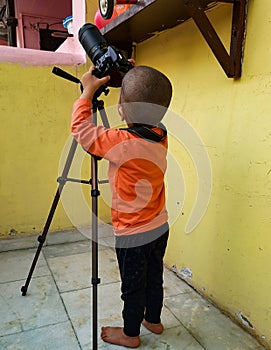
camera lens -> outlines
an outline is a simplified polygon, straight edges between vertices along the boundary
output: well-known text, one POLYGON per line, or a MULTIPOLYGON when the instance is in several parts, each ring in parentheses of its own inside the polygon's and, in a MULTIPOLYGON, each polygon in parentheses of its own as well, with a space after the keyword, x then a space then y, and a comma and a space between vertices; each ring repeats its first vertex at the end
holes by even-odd
POLYGON ((88 23, 87 23, 80 28, 79 33, 79 40, 84 49, 94 65, 96 65, 96 61, 103 55, 106 50, 108 46, 107 43, 102 35, 96 26, 92 24, 88 23))

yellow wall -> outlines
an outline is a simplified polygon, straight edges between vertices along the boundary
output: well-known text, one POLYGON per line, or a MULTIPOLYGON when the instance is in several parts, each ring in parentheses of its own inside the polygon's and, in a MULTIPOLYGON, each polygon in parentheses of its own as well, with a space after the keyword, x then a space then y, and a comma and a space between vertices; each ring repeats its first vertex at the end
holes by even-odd
MULTIPOLYGON (((197 194, 197 181, 193 164, 187 152, 176 149, 176 140, 172 137, 170 143, 170 151, 178 160, 182 168, 187 190, 181 214, 171 229, 171 236, 165 262, 170 266, 174 266, 179 273, 186 267, 192 271, 192 279, 188 281, 202 293, 241 322, 240 313, 253 325, 252 331, 271 346, 271 305, 270 292, 271 288, 270 269, 271 243, 270 237, 271 227, 270 213, 271 201, 271 165, 270 160, 271 142, 271 106, 270 101, 271 87, 270 32, 271 4, 269 0, 257 2, 251 1, 249 11, 248 26, 242 78, 238 81, 226 77, 193 21, 185 23, 137 46, 137 63, 151 65, 165 72, 172 81, 174 88, 174 95, 171 109, 186 118, 202 139, 211 161, 213 186, 209 205, 205 214, 199 225, 189 235, 184 232, 187 221, 197 194)), ((231 20, 231 6, 224 4, 211 11, 208 15, 227 47, 229 43, 231 20)), ((176 210, 176 201, 168 204, 170 212, 176 210)), ((177 187, 178 183, 171 181, 169 188, 177 187)), ((174 178, 173 170, 168 169, 170 178, 174 178)))
MULTIPOLYGON (((20 64, 16 65, 8 64, 0 64, 1 84, 0 103, 1 125, 0 133, 1 145, 0 161, 1 165, 1 211, 0 236, 13 235, 19 235, 23 233, 39 232, 43 225, 57 187, 58 165, 60 153, 68 136, 72 102, 78 94, 77 86, 51 74, 52 67, 25 67, 20 64)), ((64 227, 67 228, 71 226, 60 206, 53 222, 52 229, 56 230, 64 227)), ((67 67, 62 67, 72 74, 76 74, 73 68, 67 67)))
MULTIPOLYGON (((70 122, 73 103, 80 93, 78 85, 58 77, 51 73, 53 66, 27 66, 22 64, 0 63, 0 80, 0 114, 1 118, 0 139, 1 148, 0 157, 1 170, 0 175, 0 237, 15 237, 36 233, 40 233, 44 225, 58 185, 56 181, 62 170, 60 160, 64 149, 64 161, 69 147, 64 147, 70 136, 70 122)), ((84 225, 89 218, 89 214, 81 213, 81 207, 73 196, 78 192, 78 184, 68 184, 64 187, 63 198, 71 202, 68 215, 64 210, 61 201, 58 206, 50 230, 53 231, 73 228, 74 222, 70 218, 76 217, 77 221, 84 225)), ((75 76, 80 77, 88 69, 90 62, 79 67, 75 66, 59 67, 75 76)), ((88 2, 86 15, 87 21, 93 22, 94 14, 98 7, 98 3, 88 2)), ((104 205, 101 199, 101 217, 107 222, 111 216, 107 207, 103 210, 104 205)), ((86 159, 86 164, 80 177, 84 179, 90 179, 90 166, 86 159)), ((86 201, 89 201, 89 187, 85 185, 82 187, 86 201)), ((81 155, 79 146, 76 155, 81 155)))

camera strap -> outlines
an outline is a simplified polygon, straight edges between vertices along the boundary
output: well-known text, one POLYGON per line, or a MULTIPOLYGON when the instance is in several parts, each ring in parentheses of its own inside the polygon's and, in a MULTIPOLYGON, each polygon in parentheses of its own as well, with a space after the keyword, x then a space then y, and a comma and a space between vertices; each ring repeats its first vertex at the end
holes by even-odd
POLYGON ((121 130, 125 130, 138 136, 148 141, 153 142, 161 142, 167 135, 167 131, 165 127, 161 122, 158 126, 163 132, 163 135, 161 135, 157 133, 150 127, 142 125, 143 126, 134 126, 134 127, 119 129, 121 130))

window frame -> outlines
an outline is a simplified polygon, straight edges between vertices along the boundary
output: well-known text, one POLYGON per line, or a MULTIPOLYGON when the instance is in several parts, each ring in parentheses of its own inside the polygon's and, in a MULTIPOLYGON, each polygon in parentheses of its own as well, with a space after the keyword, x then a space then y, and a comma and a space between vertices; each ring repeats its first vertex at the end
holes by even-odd
POLYGON ((78 65, 86 63, 86 55, 78 39, 78 32, 80 28, 85 22, 85 17, 86 9, 85 0, 72 0, 73 29, 74 33, 73 37, 68 37, 60 47, 55 52, 40 50, 0 45, 0 63, 20 63, 27 66, 45 66, 58 64, 61 65, 78 65))

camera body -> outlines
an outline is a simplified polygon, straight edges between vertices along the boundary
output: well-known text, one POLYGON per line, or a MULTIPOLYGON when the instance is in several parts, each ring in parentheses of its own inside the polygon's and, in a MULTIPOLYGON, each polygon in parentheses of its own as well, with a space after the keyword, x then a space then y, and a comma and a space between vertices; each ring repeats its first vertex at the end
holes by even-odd
POLYGON ((85 50, 87 54, 95 66, 93 73, 96 77, 101 78, 109 75, 110 79, 107 85, 113 87, 120 87, 122 80, 124 76, 133 66, 125 57, 120 51, 111 46, 109 46, 97 27, 93 24, 87 23, 80 28, 79 33, 79 40, 81 44, 85 50))

